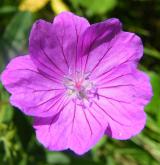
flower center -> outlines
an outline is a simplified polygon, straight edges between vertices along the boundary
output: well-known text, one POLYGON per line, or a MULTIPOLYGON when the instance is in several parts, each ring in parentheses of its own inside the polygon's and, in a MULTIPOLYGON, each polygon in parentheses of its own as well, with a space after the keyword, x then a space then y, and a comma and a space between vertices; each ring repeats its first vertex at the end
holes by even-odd
POLYGON ((93 100, 97 95, 97 89, 95 85, 89 79, 88 74, 86 74, 83 76, 82 76, 78 73, 76 73, 76 77, 75 75, 73 79, 73 76, 71 75, 64 78, 64 85, 66 88, 66 94, 72 99, 78 99, 80 105, 84 106, 85 107, 89 105, 90 106, 93 100))

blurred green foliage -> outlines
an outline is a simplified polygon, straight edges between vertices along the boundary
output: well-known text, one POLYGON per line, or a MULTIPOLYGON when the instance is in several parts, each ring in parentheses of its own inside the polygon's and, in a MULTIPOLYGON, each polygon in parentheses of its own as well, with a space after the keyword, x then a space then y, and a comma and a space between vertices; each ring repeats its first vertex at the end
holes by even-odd
MULTIPOLYGON (((146 108, 148 118, 146 126, 142 133, 128 141, 119 141, 104 137, 90 152, 83 156, 79 157, 69 151, 61 152, 50 152, 44 149, 36 140, 31 119, 25 116, 15 108, 9 104, 9 95, 0 84, 0 165, 58 165, 80 165, 82 164, 89 165, 159 165, 160 163, 160 38, 160 1, 144 0, 133 0, 129 1, 117 0, 67 0, 62 2, 64 2, 70 10, 77 14, 87 17, 91 23, 97 22, 110 17, 118 17, 123 23, 125 30, 135 32, 142 37, 144 44, 144 56, 139 67, 150 75, 154 95, 150 104, 146 108)), ((33 13, 19 11, 20 0, 0 0, 0 72, 12 57, 27 53, 29 31, 34 21, 39 18, 47 20, 52 20, 54 15, 49 2, 47 5, 38 11, 33 13)))

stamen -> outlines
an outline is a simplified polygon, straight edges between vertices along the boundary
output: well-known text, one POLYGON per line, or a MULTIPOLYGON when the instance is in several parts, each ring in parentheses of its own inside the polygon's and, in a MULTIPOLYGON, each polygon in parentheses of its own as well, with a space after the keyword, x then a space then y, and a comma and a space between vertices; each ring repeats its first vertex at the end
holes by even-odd
POLYGON ((76 77, 72 78, 74 77, 71 75, 64 77, 64 85, 66 89, 66 94, 72 99, 78 99, 78 105, 82 106, 83 108, 90 107, 92 104, 93 99, 96 98, 97 100, 98 96, 98 91, 95 84, 89 80, 89 75, 88 73, 82 76, 82 75, 78 73, 80 72, 76 72, 76 77))

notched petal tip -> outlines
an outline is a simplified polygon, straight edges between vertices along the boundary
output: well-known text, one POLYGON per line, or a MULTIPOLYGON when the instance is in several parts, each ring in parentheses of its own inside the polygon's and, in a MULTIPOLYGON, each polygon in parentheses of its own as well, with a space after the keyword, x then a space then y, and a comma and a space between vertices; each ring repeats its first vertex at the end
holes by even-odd
POLYGON ((27 55, 20 55, 22 56, 18 56, 11 60, 4 69, 2 73, 0 75, 0 81, 5 88, 6 88, 9 93, 10 91, 7 86, 13 81, 15 80, 13 79, 10 78, 11 74, 10 72, 13 70, 13 71, 17 68, 21 67, 22 64, 20 62, 22 58, 22 61, 24 57, 26 60, 29 60, 30 57, 27 55))
POLYGON ((68 104, 58 117, 42 118, 36 118, 36 119, 34 123, 34 128, 36 131, 36 135, 39 142, 41 143, 50 150, 55 151, 59 151, 69 149, 71 150, 78 155, 82 155, 89 151, 103 136, 106 128, 107 123, 100 114, 97 113, 97 110, 92 110, 92 112, 91 116, 89 112, 83 112, 83 110, 78 107, 77 108, 79 109, 74 109, 74 105, 72 103, 68 104), (94 118, 92 115, 93 115, 95 115, 94 118))
POLYGON ((116 18, 109 18, 111 19, 107 19, 106 22, 109 22, 111 24, 115 24, 119 26, 120 27, 122 27, 122 23, 121 23, 120 19, 116 18))
MULTIPOLYGON (((124 117, 132 123, 127 126, 125 121, 123 125, 123 121, 120 116, 118 120, 119 122, 120 120, 122 124, 117 123, 113 121, 110 121, 109 124, 109 128, 107 128, 106 133, 108 135, 113 138, 120 140, 125 140, 129 139, 138 134, 144 129, 146 122, 146 113, 144 112, 144 108, 146 104, 148 104, 152 96, 152 89, 151 85, 149 81, 149 77, 144 73, 140 71, 136 70, 132 73, 132 75, 133 79, 131 81, 133 85, 134 83, 134 94, 132 90, 131 90, 133 94, 132 94, 134 97, 134 101, 132 101, 130 105, 126 106, 128 105, 125 106, 121 109, 118 110, 123 114, 123 110, 124 108, 125 112, 125 114, 129 114, 124 117)), ((130 99, 127 96, 126 94, 126 99, 130 99)))
MULTIPOLYGON (((75 14, 69 11, 63 11, 56 16, 54 17, 57 17, 65 15, 72 16, 70 15, 75 15, 75 14)), ((76 14, 76 16, 77 16, 77 15, 76 14)), ((53 21, 54 21, 54 20, 53 19, 53 21)))
MULTIPOLYGON (((101 31, 104 33, 107 33, 105 32, 109 30, 112 31, 116 31, 116 34, 122 30, 122 25, 121 21, 117 18, 111 18, 106 20, 105 20, 101 22, 93 24, 89 27, 87 33, 91 30, 96 31, 100 30, 101 31)), ((101 35, 103 35, 102 33, 101 35)))
POLYGON ((143 114, 143 119, 140 119, 142 120, 135 122, 137 123, 133 122, 133 124, 134 125, 130 126, 121 125, 117 123, 113 123, 108 126, 106 130, 105 134, 114 139, 119 140, 128 140, 139 134, 144 128, 146 123, 146 115, 144 111, 143 114))
POLYGON ((88 22, 87 19, 86 19, 83 17, 77 15, 69 11, 65 11, 61 12, 61 13, 54 17, 53 22, 54 23, 55 22, 57 18, 67 18, 72 19, 73 17, 80 18, 88 22))
POLYGON ((51 24, 50 22, 45 21, 41 19, 37 20, 33 25, 30 33, 29 40, 30 42, 32 38, 32 37, 36 37, 36 35, 40 32, 49 32, 48 29, 51 24))

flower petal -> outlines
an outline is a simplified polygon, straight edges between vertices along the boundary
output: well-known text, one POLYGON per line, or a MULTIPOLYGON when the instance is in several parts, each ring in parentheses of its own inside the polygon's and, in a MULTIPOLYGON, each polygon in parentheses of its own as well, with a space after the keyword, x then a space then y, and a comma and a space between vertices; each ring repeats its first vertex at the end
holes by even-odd
POLYGON ((115 38, 115 36, 119 34, 121 30, 121 24, 119 20, 115 18, 113 18, 99 23, 93 24, 89 27, 88 27, 80 38, 79 40, 78 49, 79 55, 78 55, 80 59, 79 60, 82 66, 81 66, 83 70, 86 70, 83 72, 88 72, 92 70, 93 68, 102 57, 107 53, 110 48, 114 38, 115 38))
POLYGON ((5 87, 12 95, 10 99, 11 103, 15 106, 22 110, 25 114, 35 116, 47 116, 56 113, 54 109, 52 112, 53 106, 57 100, 61 98, 64 92, 64 88, 60 82, 60 80, 54 77, 49 76, 38 70, 32 61, 29 55, 24 55, 26 56, 20 56, 13 59, 8 65, 5 71, 2 73, 1 78, 2 82, 5 87), (52 106, 51 110, 46 111, 48 110, 47 109, 52 106))
POLYGON ((80 39, 81 41, 79 45, 79 51, 81 48, 82 66, 83 70, 85 70, 84 72, 90 73, 91 77, 95 78, 95 77, 104 73, 122 64, 127 62, 132 61, 136 68, 137 62, 142 56, 143 54, 143 46, 140 38, 133 33, 126 32, 122 31, 120 20, 113 18, 100 23, 94 24, 89 27, 84 33, 80 39))
POLYGON ((62 12, 62 13, 55 17, 53 23, 49 23, 42 20, 37 21, 33 26, 30 37, 30 42, 29 46, 31 57, 38 67, 38 68, 51 75, 53 74, 57 74, 57 76, 61 76, 65 74, 67 74, 69 69, 72 70, 75 66, 75 62, 77 58, 77 45, 79 38, 83 32, 89 25, 88 21, 85 19, 81 17, 75 15, 69 12, 62 12))
POLYGON ((92 75, 95 79, 96 74, 97 75, 99 76, 115 68, 120 67, 124 64, 127 63, 128 63, 133 66, 132 67, 136 68, 139 60, 140 60, 143 55, 143 45, 141 40, 138 36, 133 33, 125 32, 121 31, 113 40, 113 43, 110 45, 112 45, 110 49, 104 57, 101 61, 96 64, 95 70, 92 69, 92 75), (100 69, 100 65, 104 67, 102 67, 100 69))
POLYGON ((39 141, 46 147, 51 150, 58 151, 66 149, 70 149, 74 151, 76 153, 80 155, 83 154, 93 147, 98 141, 103 136, 108 124, 106 120, 104 120, 103 116, 95 109, 84 109, 75 103, 71 101, 61 109, 59 113, 53 117, 49 118, 35 118, 34 128, 36 129, 36 134, 39 141))
POLYGON ((112 74, 106 78, 106 81, 103 80, 101 85, 99 81, 98 95, 99 93, 99 100, 96 104, 97 107, 101 110, 106 112, 106 120, 108 120, 109 126, 107 130, 106 129, 106 134, 107 134, 112 137, 118 139, 128 139, 137 134, 143 129, 146 121, 146 116, 144 111, 144 107, 150 100, 152 96, 152 89, 150 84, 149 79, 146 74, 137 70, 130 65, 125 64, 120 68, 118 69, 112 74))

